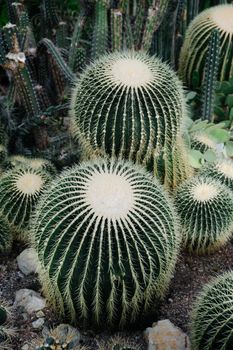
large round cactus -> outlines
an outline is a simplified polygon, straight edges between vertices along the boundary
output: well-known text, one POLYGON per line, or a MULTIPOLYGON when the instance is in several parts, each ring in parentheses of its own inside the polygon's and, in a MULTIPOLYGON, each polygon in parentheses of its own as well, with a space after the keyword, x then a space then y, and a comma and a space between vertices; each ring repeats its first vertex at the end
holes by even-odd
MULTIPOLYGON (((184 95, 181 84, 175 74, 169 66, 154 57, 149 57, 146 53, 125 51, 106 55, 93 63, 86 69, 73 91, 71 107, 71 112, 73 123, 73 132, 81 140, 84 147, 89 154, 114 156, 129 159, 148 166, 161 175, 162 168, 162 179, 166 185, 173 187, 173 178, 176 174, 177 162, 173 162, 173 153, 175 148, 179 147, 177 143, 177 137, 180 133, 180 128, 183 118, 186 114, 186 108, 184 95)), ((181 159, 183 150, 177 153, 181 159)))
POLYGON ((202 174, 218 180, 222 183, 226 185, 230 189, 233 191, 233 161, 230 159, 218 159, 215 163, 209 164, 202 168, 200 173, 202 174))
POLYGON ((191 336, 192 350, 231 350, 233 347, 233 331, 232 333, 233 325, 233 272, 228 272, 223 275, 215 279, 209 284, 206 285, 197 300, 193 309, 192 315, 191 336))
POLYGON ((50 177, 47 173, 40 170, 36 170, 26 166, 20 166, 20 167, 6 172, 0 179, 0 206, 2 213, 19 236, 24 234, 24 230, 28 228, 29 219, 37 201, 50 177))
POLYGON ((183 46, 181 52, 179 66, 179 76, 190 86, 192 82, 193 71, 198 71, 201 76, 203 76, 203 71, 211 33, 216 29, 220 31, 220 55, 219 80, 228 80, 233 74, 233 45, 232 41, 233 29, 233 4, 213 6, 212 7, 200 13, 190 24, 188 28, 183 46))
POLYGON ((183 227, 184 243, 189 251, 201 254, 210 252, 216 249, 227 241, 232 234, 233 224, 233 197, 231 192, 227 187, 216 180, 203 176, 199 176, 188 180, 177 189, 175 200, 176 206, 181 219, 181 223, 183 227))
POLYGON ((43 285, 48 298, 60 312, 70 316, 71 320, 90 325, 103 327, 107 324, 114 326, 122 326, 135 321, 142 313, 152 309, 158 299, 164 294, 176 261, 180 239, 180 235, 174 209, 162 187, 143 170, 128 162, 99 160, 64 171, 52 184, 42 198, 36 210, 32 226, 32 233, 35 237, 35 244, 42 267, 41 276, 43 285))

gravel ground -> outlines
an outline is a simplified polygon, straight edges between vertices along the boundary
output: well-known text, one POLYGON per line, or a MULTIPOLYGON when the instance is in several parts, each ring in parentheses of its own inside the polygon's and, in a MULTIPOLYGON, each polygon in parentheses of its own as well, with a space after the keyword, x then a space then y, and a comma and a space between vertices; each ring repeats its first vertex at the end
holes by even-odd
MULTIPOLYGON (((223 272, 233 268, 233 245, 230 241, 229 244, 213 255, 197 257, 188 255, 187 253, 182 253, 178 263, 166 298, 163 302, 160 308, 159 319, 168 319, 187 333, 188 331, 189 314, 196 295, 205 283, 215 276, 223 272)), ((25 276, 18 270, 15 258, 24 248, 21 243, 16 243, 10 256, 0 258, 0 296, 4 297, 12 306, 15 296, 15 291, 24 288, 32 289, 36 291, 40 291, 40 285, 36 275, 25 276)), ((40 332, 32 328, 32 321, 36 319, 36 315, 29 316, 20 310, 16 310, 14 316, 13 325, 17 330, 17 335, 12 346, 12 350, 20 350, 22 346, 40 335, 40 332)), ((89 345, 92 350, 96 349, 96 342, 104 340, 109 337, 109 333, 101 333, 96 335, 91 331, 81 331, 82 339, 84 344, 89 345)), ((139 329, 130 333, 122 332, 121 335, 135 341, 138 344, 142 344, 142 349, 147 349, 143 340, 142 329, 139 329)), ((44 326, 53 327, 61 323, 51 311, 48 307, 44 311, 46 322, 44 326)))

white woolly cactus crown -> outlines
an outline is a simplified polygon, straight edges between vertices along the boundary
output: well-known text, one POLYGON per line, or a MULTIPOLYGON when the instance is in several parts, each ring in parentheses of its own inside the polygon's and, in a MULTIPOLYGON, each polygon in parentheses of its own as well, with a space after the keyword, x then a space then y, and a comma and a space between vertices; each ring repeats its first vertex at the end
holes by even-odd
POLYGON ((71 110, 73 134, 80 139, 88 156, 101 155, 128 159, 152 167, 153 173, 163 173, 162 180, 169 187, 173 187, 173 175, 179 173, 175 170, 176 162, 172 162, 174 148, 181 159, 183 151, 179 152, 177 139, 180 135, 181 125, 186 114, 186 104, 182 84, 169 66, 156 57, 151 57, 144 52, 124 51, 110 54, 103 56, 88 67, 81 76, 72 93, 71 110))
POLYGON ((63 172, 52 184, 42 197, 35 213, 32 225, 32 232, 42 267, 41 276, 47 297, 61 313, 69 314, 72 320, 84 324, 94 325, 100 327, 105 324, 121 326, 135 322, 142 311, 147 312, 151 309, 151 300, 155 303, 163 294, 171 277, 177 257, 180 241, 179 227, 173 206, 163 189, 154 179, 141 168, 129 162, 99 159, 92 162, 83 163, 63 172))
POLYGON ((186 33, 185 40, 181 52, 179 66, 179 76, 189 85, 191 84, 192 74, 195 71, 202 73, 205 58, 208 48, 208 43, 211 34, 214 29, 218 29, 220 33, 220 57, 219 80, 227 80, 232 77, 233 71, 233 4, 224 4, 209 8, 200 13, 190 24, 186 33))

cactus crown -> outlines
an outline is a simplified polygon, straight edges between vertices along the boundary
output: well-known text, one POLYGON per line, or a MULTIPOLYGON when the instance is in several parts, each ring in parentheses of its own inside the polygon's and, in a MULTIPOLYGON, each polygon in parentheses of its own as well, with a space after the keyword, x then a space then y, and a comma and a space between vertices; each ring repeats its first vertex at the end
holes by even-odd
POLYGON ((232 289, 233 281, 233 274, 232 271, 216 278, 210 283, 206 285, 196 301, 192 311, 191 334, 192 350, 212 350, 231 349, 233 340, 232 330, 233 326, 233 321, 232 317, 233 307, 232 289))
POLYGON ((213 25, 219 29, 221 31, 226 33, 233 34, 233 6, 229 4, 224 4, 219 6, 215 6, 207 10, 206 11, 206 16, 208 13, 209 18, 213 23, 213 25))
POLYGON ((183 227, 184 239, 184 243, 187 249, 198 254, 207 253, 216 249, 227 241, 230 237, 233 224, 233 200, 232 195, 229 189, 218 181, 207 176, 201 175, 202 176, 195 177, 187 181, 178 188, 176 193, 175 200, 176 206, 181 219, 181 223, 183 227))
POLYGON ((118 161, 96 160, 63 172, 52 184, 42 198, 35 214, 32 227, 32 233, 35 237, 35 243, 42 266, 41 277, 49 299, 57 309, 64 313, 68 313, 73 321, 100 327, 106 322, 111 326, 122 326, 129 322, 134 323, 142 310, 148 312, 151 298, 159 298, 163 295, 171 275, 177 255, 180 239, 177 229, 177 220, 170 202, 161 185, 157 184, 143 169, 128 162, 118 161))

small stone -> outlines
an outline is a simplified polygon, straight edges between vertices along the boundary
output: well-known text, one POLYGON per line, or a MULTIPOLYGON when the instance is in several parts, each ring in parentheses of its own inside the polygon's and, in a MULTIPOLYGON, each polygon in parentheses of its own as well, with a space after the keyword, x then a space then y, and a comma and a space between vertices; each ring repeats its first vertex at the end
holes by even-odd
POLYGON ((42 298, 40 294, 32 290, 28 289, 21 289, 16 292, 16 295, 14 305, 16 307, 22 307, 26 312, 30 314, 37 311, 42 310, 46 305, 46 299, 42 298))
POLYGON ((22 346, 21 349, 22 350, 29 350, 29 346, 30 345, 26 344, 22 346))
POLYGON ((173 325, 169 320, 162 320, 153 324, 151 328, 147 328, 144 333, 144 335, 148 345, 147 350, 191 350, 190 344, 189 337, 178 328, 173 325))
POLYGON ((43 318, 45 315, 43 311, 41 310, 40 310, 36 313, 36 317, 39 318, 43 318))
POLYGON ((38 318, 38 319, 32 322, 32 327, 36 329, 42 328, 42 325, 43 327, 45 321, 44 318, 38 318))
POLYGON ((29 248, 27 249, 26 249, 17 257, 17 261, 18 267, 21 272, 26 275, 28 275, 32 273, 36 273, 39 263, 38 259, 37 254, 34 248, 29 248))

